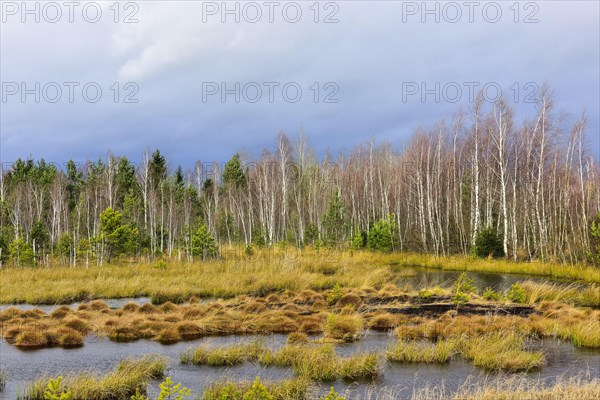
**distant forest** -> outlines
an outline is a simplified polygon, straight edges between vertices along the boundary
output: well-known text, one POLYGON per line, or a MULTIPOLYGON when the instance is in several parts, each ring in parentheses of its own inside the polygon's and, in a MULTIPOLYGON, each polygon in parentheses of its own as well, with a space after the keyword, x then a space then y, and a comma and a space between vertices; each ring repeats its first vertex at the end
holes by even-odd
POLYGON ((516 260, 538 260, 574 263, 598 261, 600 250, 600 165, 586 150, 585 117, 565 128, 547 90, 542 91, 535 112, 523 121, 516 121, 511 106, 502 100, 490 105, 479 97, 469 110, 427 129, 418 129, 401 149, 389 143, 366 142, 335 158, 328 154, 320 161, 305 136, 292 139, 281 132, 274 147, 252 160, 237 154, 224 164, 198 161, 194 169, 170 168, 177 160, 168 160, 158 151, 145 151, 139 164, 134 166, 127 158, 111 155, 102 160, 78 165, 70 160, 63 168, 41 160, 19 160, 2 170, 0 185, 0 246, 3 265, 48 265, 55 263, 78 265, 109 262, 124 258, 146 260, 161 256, 187 260, 217 255, 219 244, 239 244, 249 246, 269 246, 279 242, 294 246, 370 247, 377 250, 433 253, 439 255, 470 254, 481 243, 492 242, 493 256, 516 260))

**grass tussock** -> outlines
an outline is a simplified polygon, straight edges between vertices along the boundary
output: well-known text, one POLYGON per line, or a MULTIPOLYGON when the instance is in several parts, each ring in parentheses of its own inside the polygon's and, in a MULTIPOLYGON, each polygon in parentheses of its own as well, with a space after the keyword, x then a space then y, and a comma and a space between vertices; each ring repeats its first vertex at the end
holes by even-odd
POLYGON ((498 332, 496 333, 470 338, 462 342, 461 347, 461 352, 465 358, 469 359, 476 366, 491 370, 501 370, 513 372, 522 371, 528 371, 541 368, 545 361, 544 355, 542 351, 525 351, 524 348, 525 337, 514 332, 498 332))
POLYGON ((341 314, 329 314, 324 330, 325 336, 327 338, 346 341, 353 341, 359 338, 363 329, 363 318, 358 314, 343 315, 341 314))
POLYGON ((391 348, 387 350, 386 357, 388 361, 414 363, 444 363, 449 362, 455 351, 456 345, 454 341, 449 341, 443 340, 436 343, 432 343, 420 341, 412 341, 400 340, 391 348))
MULTIPOLYGON (((162 379, 167 362, 160 356, 145 356, 145 357, 122 360, 115 369, 107 374, 102 376, 89 372, 64 376, 63 383, 64 389, 71 391, 71 400, 103 400, 128 399, 135 394, 137 388, 145 394, 147 382, 151 379, 162 379)), ((45 400, 44 393, 49 377, 42 377, 28 385, 21 399, 34 400, 45 400)))
POLYGON ((347 357, 341 357, 336 354, 333 345, 288 344, 277 350, 271 350, 267 348, 260 342, 253 342, 213 348, 204 345, 188 352, 181 354, 180 359, 181 363, 193 363, 198 365, 221 366, 232 366, 255 361, 264 366, 274 366, 284 368, 291 368, 295 376, 320 381, 332 381, 338 379, 374 379, 381 373, 381 359, 376 353, 360 353, 347 357))
POLYGON ((321 381, 332 381, 338 379, 375 379, 381 372, 381 362, 379 356, 374 353, 358 353, 348 357, 341 357, 336 354, 333 345, 318 345, 314 346, 300 345, 287 345, 276 351, 263 353, 258 360, 263 366, 291 367, 295 375, 321 381))
POLYGON ((242 343, 223 347, 211 348, 205 345, 198 347, 194 350, 181 355, 179 360, 183 363, 192 363, 198 365, 221 366, 231 366, 241 364, 247 361, 253 361, 258 359, 260 355, 267 351, 263 344, 259 342, 255 342, 246 344, 242 343))
POLYGON ((522 283, 521 285, 525 292, 526 296, 526 303, 533 304, 545 301, 559 302, 579 306, 600 308, 600 285, 595 284, 585 285, 572 284, 568 285, 545 282, 534 282, 529 280, 522 283))

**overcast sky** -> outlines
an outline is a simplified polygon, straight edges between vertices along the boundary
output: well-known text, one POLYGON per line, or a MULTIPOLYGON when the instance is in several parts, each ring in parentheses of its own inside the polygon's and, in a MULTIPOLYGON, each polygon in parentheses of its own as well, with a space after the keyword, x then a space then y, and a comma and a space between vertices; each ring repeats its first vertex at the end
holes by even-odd
POLYGON ((545 81, 553 90, 557 109, 566 113, 565 125, 587 112, 589 150, 600 158, 600 66, 600 13, 598 1, 565 1, 509 2, 427 3, 432 13, 424 13, 422 2, 367 1, 309 2, 228 2, 227 8, 240 13, 224 14, 222 2, 170 1, 107 2, 69 6, 65 3, 27 2, 32 14, 24 13, 22 3, 2 1, 1 50, 1 156, 3 163, 30 156, 60 163, 72 158, 77 161, 105 157, 108 152, 138 160, 146 147, 162 149, 172 163, 190 167, 194 161, 226 161, 236 150, 256 154, 274 144, 277 133, 283 131, 293 138, 303 129, 321 156, 328 147, 335 154, 374 137, 378 142, 388 140, 400 149, 418 126, 428 126, 470 106, 470 88, 486 86, 492 99, 498 86, 513 103, 518 117, 534 113, 534 104, 526 102, 545 81))

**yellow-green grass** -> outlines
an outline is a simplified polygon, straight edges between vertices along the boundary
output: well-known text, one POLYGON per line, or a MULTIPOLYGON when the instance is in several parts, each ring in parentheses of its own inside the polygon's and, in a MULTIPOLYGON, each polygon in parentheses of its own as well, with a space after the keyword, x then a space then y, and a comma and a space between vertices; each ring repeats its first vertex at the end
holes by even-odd
MULTIPOLYGON (((588 377, 577 376, 566 379, 560 377, 553 383, 549 385, 541 379, 533 380, 526 377, 503 377, 488 379, 483 383, 465 383, 453 394, 447 393, 443 387, 437 386, 430 386, 414 392, 411 400, 597 400, 600 396, 600 379, 596 378, 592 379, 588 377)), ((383 396, 378 400, 391 400, 396 397, 383 396)))
POLYGON ((379 375, 381 368, 380 357, 374 353, 360 353, 347 357, 341 357, 336 354, 333 345, 288 344, 277 350, 271 350, 267 348, 259 341, 245 344, 238 344, 213 348, 209 348, 205 345, 188 352, 181 354, 180 359, 181 363, 193 363, 199 365, 222 366, 229 366, 236 365, 251 361, 256 361, 264 366, 275 366, 285 368, 291 368, 295 376, 322 381, 332 381, 338 379, 357 379, 374 378, 379 375))
POLYGON ((200 398, 202 400, 244 399, 266 399, 281 400, 312 400, 316 398, 316 388, 312 382, 305 378, 294 378, 286 380, 266 382, 258 380, 253 382, 247 381, 223 381, 214 383, 204 391, 200 398), (264 389, 269 395, 265 395, 263 391, 261 396, 255 395, 262 392, 255 389, 257 386, 264 389))
POLYGON ((441 340, 436 343, 431 343, 420 341, 411 341, 399 340, 394 346, 389 348, 386 353, 386 357, 388 361, 413 363, 445 363, 449 361, 454 354, 456 345, 455 341, 449 340, 441 340))
POLYGON ((548 282, 535 282, 527 280, 521 284, 525 292, 528 304, 534 304, 543 301, 551 301, 572 304, 579 306, 600 307, 600 285, 594 284, 583 286, 572 284, 567 286, 548 282))
MULTIPOLYGON (((370 288, 341 290, 343 294, 349 292, 362 299, 366 305, 355 310, 351 305, 340 310, 336 304, 327 304, 324 300, 331 291, 320 293, 310 290, 288 291, 263 297, 238 296, 232 299, 181 305, 166 303, 158 307, 150 304, 133 308, 129 305, 113 310, 108 308, 104 302, 83 303, 76 309, 61 307, 60 317, 54 312, 48 314, 38 310, 19 310, 11 307, 0 312, 0 335, 10 343, 21 347, 72 346, 82 345, 86 334, 105 336, 114 341, 129 341, 141 339, 152 339, 166 344, 207 335, 292 333, 325 334, 320 341, 335 342, 355 340, 360 337, 363 327, 368 326, 377 329, 395 328, 395 334, 400 340, 425 339, 433 341, 465 336, 474 336, 501 331, 513 331, 533 338, 550 336, 572 341, 579 347, 598 347, 600 343, 597 326, 600 321, 600 311, 587 308, 577 308, 563 303, 544 301, 533 304, 531 311, 538 310, 528 317, 504 315, 506 304, 474 298, 475 305, 497 306, 499 315, 462 315, 453 309, 438 317, 419 315, 390 314, 389 310, 405 307, 409 295, 387 285, 379 290, 370 288), (381 299, 387 299, 382 305, 377 304, 381 299)), ((408 304, 412 310, 420 303, 415 300, 416 304, 408 304)))
POLYGON ((600 268, 590 265, 568 264, 564 264, 553 262, 543 262, 539 261, 529 262, 518 262, 502 259, 483 259, 470 256, 454 255, 445 257, 426 254, 404 253, 400 254, 392 253, 389 258, 399 266, 415 266, 448 270, 478 272, 498 273, 541 276, 570 280, 579 280, 592 283, 600 283, 600 268))
POLYGON ((365 251, 345 252, 332 252, 310 249, 299 250, 274 248, 257 251, 252 260, 244 259, 243 251, 236 248, 223 248, 223 259, 213 261, 188 263, 169 260, 167 269, 158 269, 151 263, 130 263, 119 265, 90 266, 90 268, 58 266, 47 268, 21 268, 5 267, 0 270, 0 279, 3 283, 0 299, 0 303, 56 304, 91 298, 116 298, 150 296, 157 302, 173 301, 178 302, 194 297, 232 297, 240 294, 261 295, 288 290, 301 290, 305 289, 324 290, 338 284, 344 287, 355 288, 373 287, 378 289, 407 272, 401 266, 418 266, 451 270, 510 273, 545 276, 600 283, 600 268, 586 266, 533 262, 516 263, 504 260, 477 259, 461 256, 439 257, 421 254, 389 253, 377 253, 365 251))
POLYGON ((184 263, 171 262, 166 270, 156 268, 149 264, 91 266, 87 268, 56 267, 46 268, 1 268, 0 279, 3 283, 0 295, 0 303, 57 304, 92 298, 117 298, 151 296, 158 302, 170 301, 179 302, 195 297, 229 298, 242 294, 262 296, 287 290, 299 291, 304 289, 325 290, 337 284, 347 288, 380 287, 394 280, 388 263, 379 261, 380 255, 366 264, 362 258, 354 258, 345 253, 340 253, 336 259, 334 274, 324 274, 313 267, 323 262, 323 255, 313 251, 308 251, 291 262, 282 251, 273 250, 274 254, 268 257, 264 262, 260 260, 250 263, 234 259, 219 261, 184 263))
POLYGON ((573 326, 572 329, 571 337, 574 344, 579 347, 600 348, 600 321, 591 321, 591 323, 579 323, 573 326))
MULTIPOLYGON (((129 399, 138 389, 144 394, 146 390, 146 385, 149 380, 162 378, 166 367, 166 361, 162 356, 148 356, 121 361, 115 369, 105 375, 100 375, 90 372, 85 372, 65 376, 62 383, 63 388, 71 392, 71 400, 102 400, 129 399)), ((29 384, 21 398, 29 400, 43 400, 48 381, 55 377, 44 376, 29 384)))
POLYGON ((347 341, 347 342, 357 340, 361 335, 364 323, 362 317, 358 314, 345 315, 339 314, 330 314, 327 319, 327 321, 324 329, 325 337, 332 339, 347 341))
POLYGON ((523 351, 525 339, 523 335, 510 331, 512 332, 498 332, 491 334, 474 337, 463 340, 460 346, 462 355, 468 359, 476 366, 491 370, 501 370, 513 372, 522 371, 528 371, 540 368, 546 360, 542 351, 523 351))
POLYGON ((199 365, 220 366, 231 366, 244 363, 242 362, 257 360, 261 354, 268 351, 261 342, 254 342, 250 343, 242 343, 228 346, 212 348, 206 345, 200 346, 186 353, 181 354, 180 359, 181 363, 191 363, 199 365))
POLYGON ((331 344, 313 346, 303 345, 287 345, 276 351, 263 352, 258 359, 259 363, 266 366, 291 367, 295 375, 321 381, 330 381, 338 379, 374 379, 381 373, 381 361, 379 355, 372 353, 358 353, 348 357, 339 357, 331 344))

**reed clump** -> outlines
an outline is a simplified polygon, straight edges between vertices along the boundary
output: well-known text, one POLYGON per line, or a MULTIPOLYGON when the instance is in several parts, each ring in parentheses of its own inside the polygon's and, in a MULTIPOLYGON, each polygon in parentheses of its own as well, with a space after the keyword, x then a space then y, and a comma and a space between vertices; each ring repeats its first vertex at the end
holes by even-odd
POLYGON ((414 363, 445 363, 449 361, 455 352, 456 342, 454 341, 441 340, 436 343, 432 343, 420 341, 413 341, 399 340, 395 345, 387 350, 386 357, 388 361, 414 363))
POLYGON ((258 359, 260 355, 267 351, 263 343, 259 342, 243 343, 223 347, 211 348, 206 345, 200 346, 194 350, 180 355, 180 361, 183 363, 192 363, 198 365, 221 366, 231 366, 241 364, 247 361, 253 361, 258 359))
MULTIPOLYGON (((132 358, 121 361, 115 369, 105 375, 100 375, 90 372, 85 372, 65 376, 63 380, 63 388, 71 393, 71 400, 103 400, 128 399, 135 394, 137 389, 145 394, 147 382, 151 379, 159 379, 163 377, 166 366, 166 360, 159 356, 145 356, 138 358, 132 358)), ((45 400, 44 394, 49 377, 45 376, 33 381, 26 387, 25 392, 19 399, 26 400, 45 400)))
POLYGON ((358 314, 345 315, 339 314, 330 314, 327 319, 324 329, 325 337, 332 339, 342 340, 347 342, 357 340, 361 335, 363 328, 363 318, 358 314))
POLYGON ((375 353, 358 353, 348 357, 341 357, 336 354, 333 346, 329 344, 312 346, 304 345, 289 344, 276 351, 264 352, 258 359, 259 363, 266 366, 291 367, 295 375, 321 381, 330 381, 338 379, 375 379, 381 372, 381 361, 379 355, 375 353))
POLYGON ((461 343, 461 352, 464 357, 470 360, 476 366, 491 370, 501 370, 513 372, 522 371, 529 371, 535 369, 541 368, 545 361, 545 357, 542 351, 525 351, 524 348, 525 337, 516 333, 514 332, 500 332, 469 338, 461 343))

